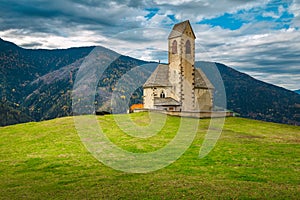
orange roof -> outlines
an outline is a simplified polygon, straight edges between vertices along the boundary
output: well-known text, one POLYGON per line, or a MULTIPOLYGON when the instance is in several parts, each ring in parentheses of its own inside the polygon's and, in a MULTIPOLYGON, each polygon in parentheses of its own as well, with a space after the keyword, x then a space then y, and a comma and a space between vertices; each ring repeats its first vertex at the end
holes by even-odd
POLYGON ((133 110, 139 108, 144 108, 144 104, 133 104, 130 108, 130 110, 133 110))

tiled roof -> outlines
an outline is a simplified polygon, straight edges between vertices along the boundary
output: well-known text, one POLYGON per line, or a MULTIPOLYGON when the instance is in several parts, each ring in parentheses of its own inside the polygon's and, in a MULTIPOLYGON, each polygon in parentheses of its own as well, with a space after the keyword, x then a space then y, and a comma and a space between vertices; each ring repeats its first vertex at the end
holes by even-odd
MULTIPOLYGON (((190 27, 190 23, 189 20, 187 20, 185 21, 174 25, 174 26, 171 32, 168 37, 168 39, 169 39, 182 36, 188 24, 190 27)), ((194 33, 193 32, 193 36, 196 38, 194 33)))
POLYGON ((148 79, 145 83, 143 87, 148 87, 165 86, 171 86, 171 85, 169 81, 169 69, 168 65, 163 64, 159 64, 155 70, 148 79))
POLYGON ((210 81, 208 79, 201 69, 195 69, 195 88, 213 89, 214 89, 214 87, 210 81))
MULTIPOLYGON (((155 70, 151 75, 146 82, 143 87, 166 87, 171 86, 170 82, 169 81, 169 66, 165 64, 159 64, 155 70)), ((195 69, 195 88, 212 89, 214 89, 214 87, 207 77, 206 76, 201 69, 195 69)))
POLYGON ((174 99, 170 97, 164 98, 160 98, 156 97, 155 99, 154 97, 154 105, 157 106, 180 106, 181 104, 177 101, 174 99))

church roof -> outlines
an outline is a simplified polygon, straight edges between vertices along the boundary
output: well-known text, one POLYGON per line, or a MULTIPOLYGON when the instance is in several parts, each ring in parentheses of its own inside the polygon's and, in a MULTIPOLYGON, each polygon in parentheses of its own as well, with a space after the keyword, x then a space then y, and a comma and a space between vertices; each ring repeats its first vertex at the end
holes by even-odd
MULTIPOLYGON (((166 87, 171 86, 170 82, 169 81, 169 66, 165 64, 159 64, 155 70, 148 79, 143 86, 144 88, 147 87, 166 87)), ((195 69, 195 88, 210 89, 214 89, 214 87, 207 77, 206 76, 201 69, 195 69)))
POLYGON ((195 88, 212 89, 214 89, 214 87, 210 81, 208 79, 201 69, 195 69, 195 88))
POLYGON ((155 70, 148 79, 145 83, 143 87, 148 87, 165 86, 171 86, 170 82, 169 81, 169 66, 165 64, 159 64, 155 70))
MULTIPOLYGON (((184 34, 184 30, 185 31, 187 26, 190 26, 191 27, 189 20, 188 20, 175 24, 170 34, 169 33, 168 39, 169 39, 182 36, 184 34)), ((193 38, 196 38, 192 28, 191 28, 193 36, 195 37, 193 38)))
POLYGON ((180 106, 181 104, 179 102, 172 98, 171 97, 161 98, 156 97, 155 99, 154 97, 154 105, 157 106, 180 106))

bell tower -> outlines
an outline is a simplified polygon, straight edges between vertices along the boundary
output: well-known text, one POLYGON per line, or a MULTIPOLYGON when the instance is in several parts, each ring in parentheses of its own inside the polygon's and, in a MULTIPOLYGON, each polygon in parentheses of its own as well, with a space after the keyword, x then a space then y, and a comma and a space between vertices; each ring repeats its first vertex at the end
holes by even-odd
POLYGON ((195 70, 194 66, 195 60, 195 40, 196 38, 191 26, 190 22, 188 20, 180 23, 175 24, 168 38, 168 49, 169 71, 169 79, 174 91, 174 97, 177 101, 181 103, 182 111, 193 111, 195 108, 195 96, 194 92, 195 74, 195 70))

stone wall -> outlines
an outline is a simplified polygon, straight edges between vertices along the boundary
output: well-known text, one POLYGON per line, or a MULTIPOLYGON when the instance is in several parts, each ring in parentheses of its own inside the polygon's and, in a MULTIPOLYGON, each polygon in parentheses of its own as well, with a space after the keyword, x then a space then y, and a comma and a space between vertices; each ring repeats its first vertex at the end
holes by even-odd
POLYGON ((198 106, 198 109, 196 110, 204 111, 208 111, 212 110, 213 106, 213 90, 202 89, 200 88, 196 88, 195 91, 195 102, 198 106))
POLYGON ((136 109, 135 108, 134 113, 141 112, 156 112, 169 115, 172 116, 186 117, 197 118, 215 118, 226 117, 230 117, 234 116, 234 113, 229 111, 205 111, 197 112, 179 111, 171 111, 152 109, 136 109))

